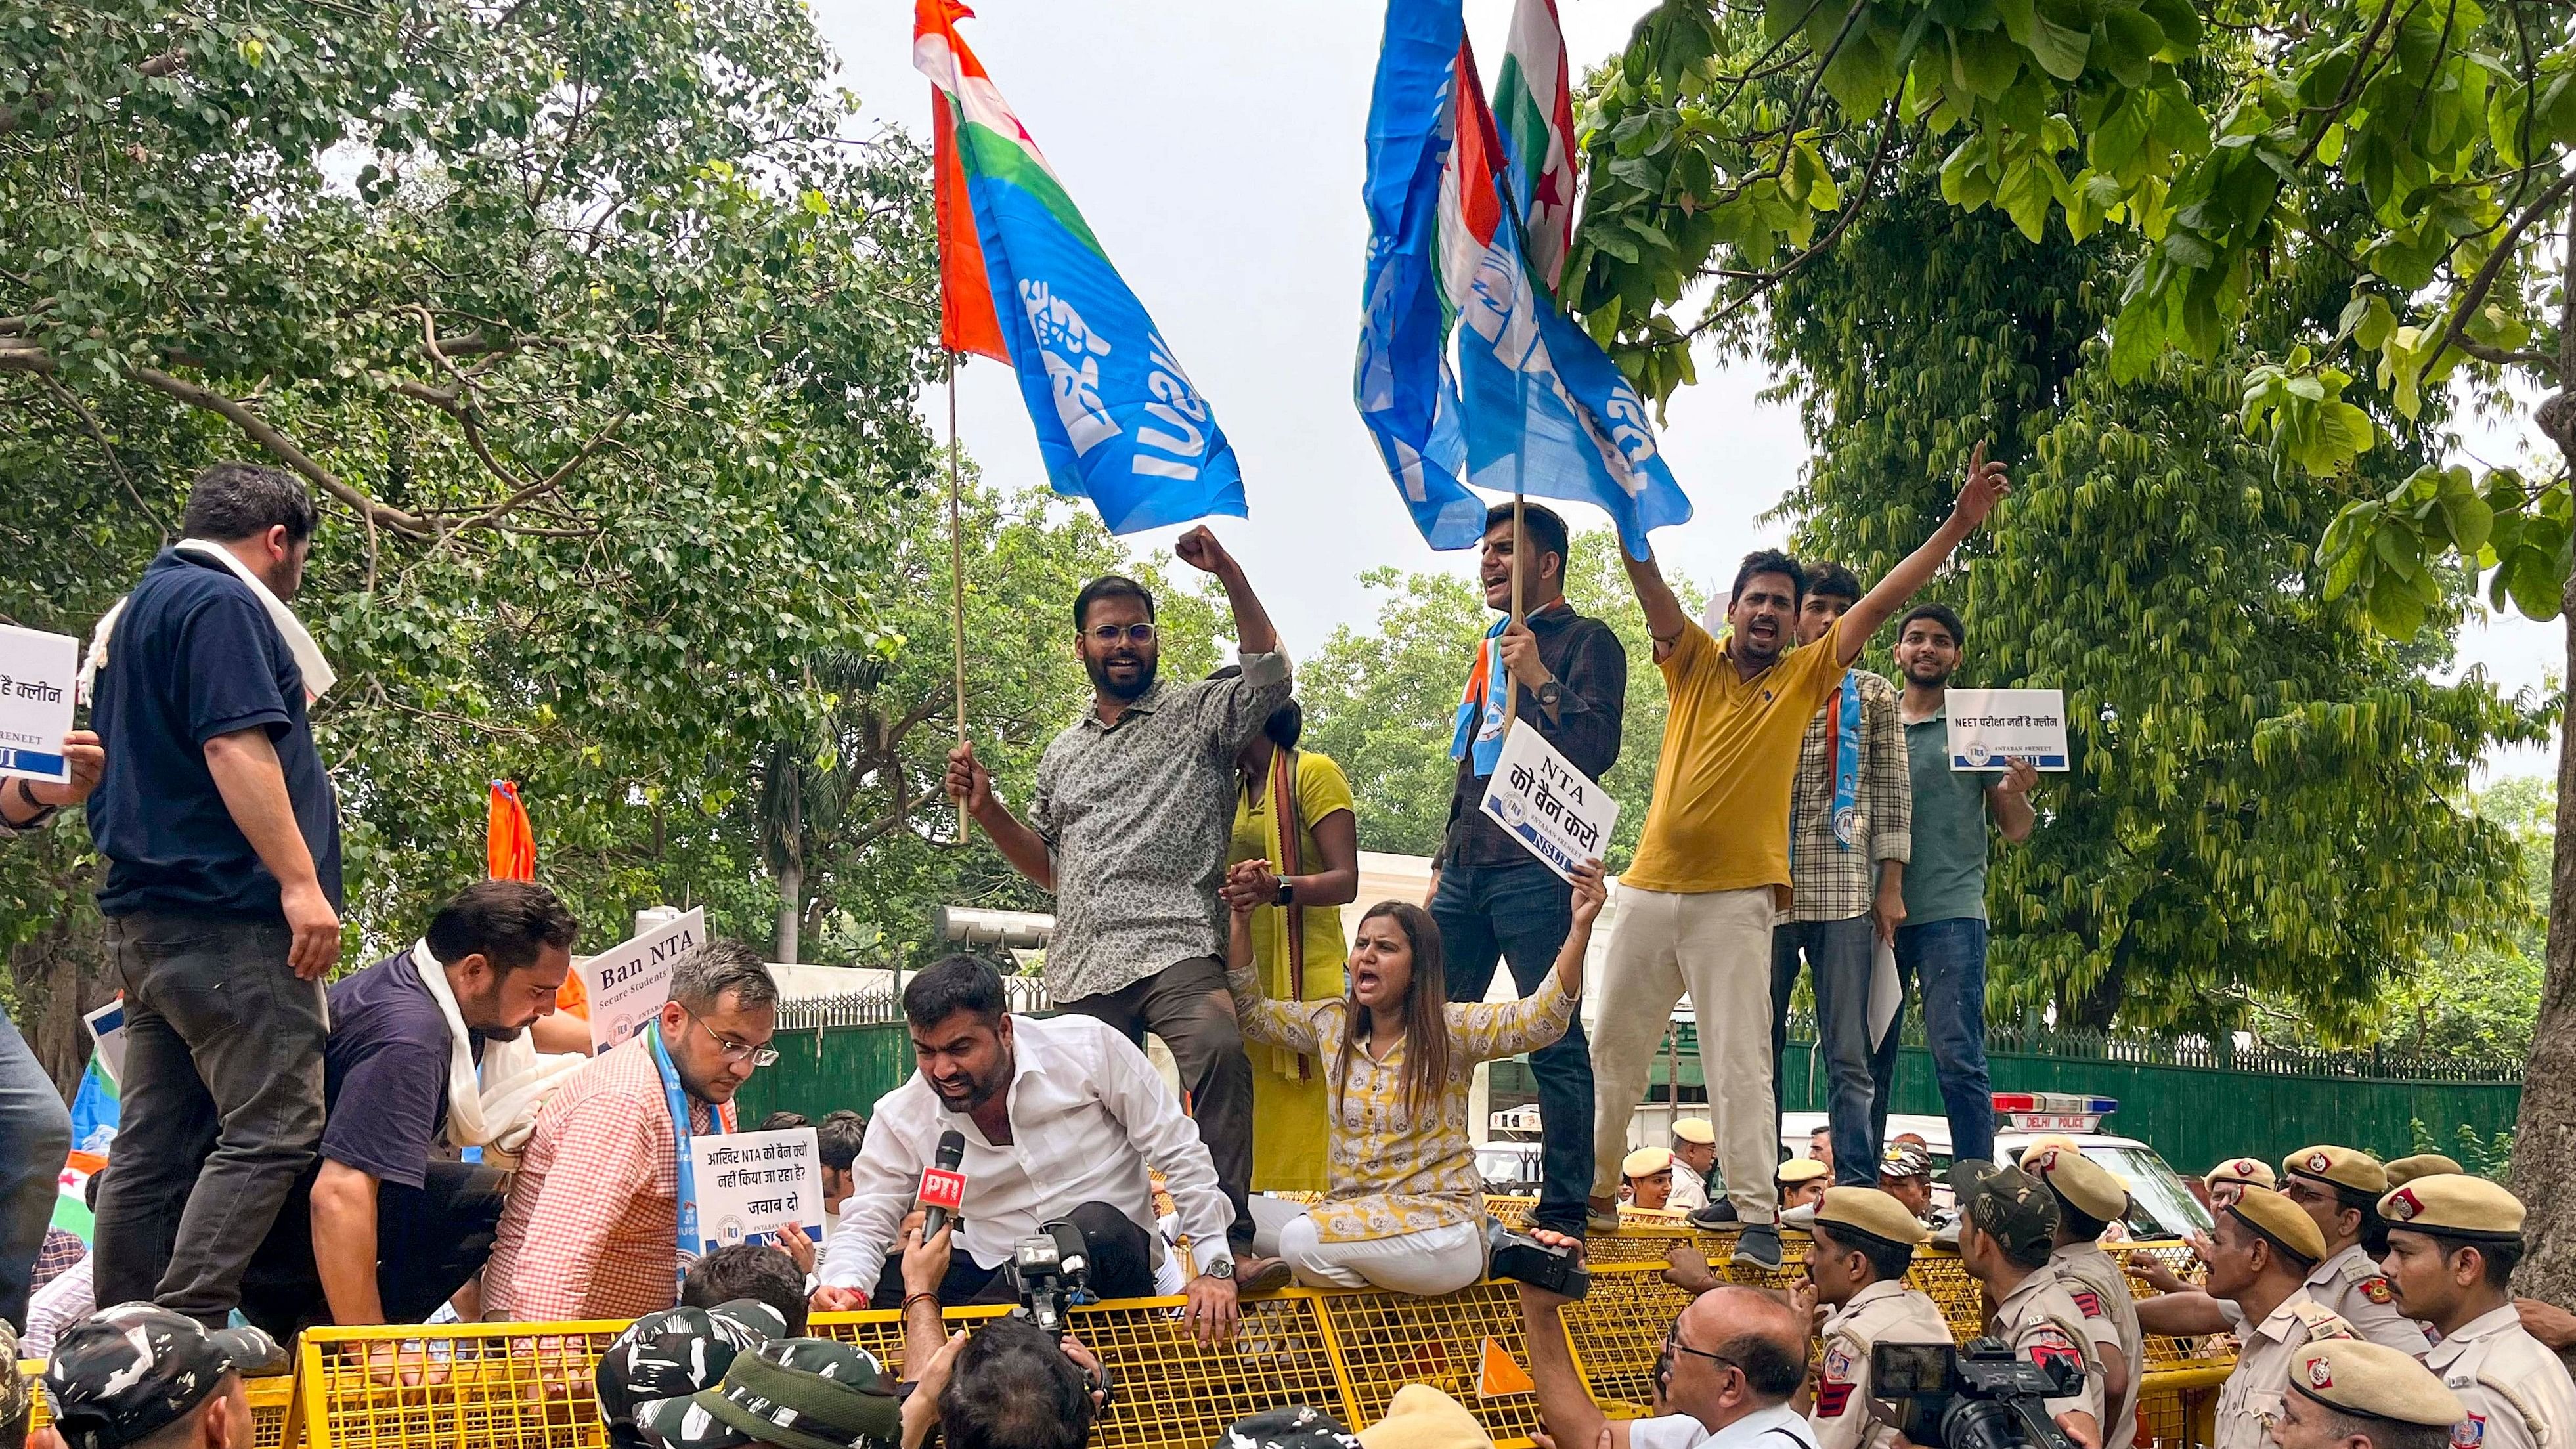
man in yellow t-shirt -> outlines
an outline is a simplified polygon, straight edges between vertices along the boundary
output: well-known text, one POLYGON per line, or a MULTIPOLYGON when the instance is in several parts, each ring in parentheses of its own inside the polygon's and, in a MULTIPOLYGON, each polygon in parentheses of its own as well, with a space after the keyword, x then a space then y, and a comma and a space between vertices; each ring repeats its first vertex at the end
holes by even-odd
POLYGON ((1719 1173, 1742 1225, 1734 1261, 1773 1270, 1782 1265, 1773 1174, 1777 1155, 1769 1031, 1771 931, 1789 895, 1791 794, 1803 733, 1874 631, 1915 595, 2009 489, 2004 468, 1977 445, 1954 511, 1929 540, 1890 571, 1815 644, 1791 649, 1804 580, 1796 560, 1769 549, 1746 558, 1727 606, 1730 638, 1722 644, 1688 618, 1652 559, 1623 558, 1647 620, 1670 699, 1652 799, 1634 861, 1622 876, 1617 923, 1604 967, 1593 1055, 1596 1066, 1595 1176, 1591 1208, 1613 1213, 1629 1118, 1640 1100, 1655 1048, 1682 993, 1692 996, 1717 1140, 1719 1173))

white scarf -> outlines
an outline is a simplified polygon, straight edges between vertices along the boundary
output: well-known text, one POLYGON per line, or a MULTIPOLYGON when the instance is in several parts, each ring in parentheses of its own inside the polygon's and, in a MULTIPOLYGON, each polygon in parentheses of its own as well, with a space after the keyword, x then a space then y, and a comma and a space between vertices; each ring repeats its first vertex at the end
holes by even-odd
POLYGON ((506 1171, 516 1169, 517 1155, 533 1131, 537 1110, 561 1079, 589 1059, 581 1054, 539 1055, 524 1032, 516 1039, 487 1041, 479 1078, 470 1036, 442 966, 423 938, 412 950, 414 968, 446 1020, 451 1039, 447 1140, 453 1147, 482 1147, 486 1163, 506 1171))
MULTIPOLYGON (((336 684, 336 675, 314 639, 286 603, 276 597, 263 580, 229 550, 208 540, 189 538, 176 543, 174 549, 221 563, 251 590, 294 657, 304 681, 308 704, 326 694, 336 684)), ((121 599, 99 621, 80 676, 80 694, 85 700, 94 698, 94 679, 105 664, 111 633, 128 600, 121 599)))

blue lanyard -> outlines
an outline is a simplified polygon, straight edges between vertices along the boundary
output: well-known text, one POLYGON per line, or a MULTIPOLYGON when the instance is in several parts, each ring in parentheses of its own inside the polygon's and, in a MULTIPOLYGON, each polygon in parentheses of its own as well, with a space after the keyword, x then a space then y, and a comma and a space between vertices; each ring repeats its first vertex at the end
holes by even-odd
POLYGON ((676 1164, 676 1236, 675 1281, 682 1283, 699 1254, 699 1212, 694 1175, 690 1128, 692 1120, 685 1091, 669 1058, 658 1022, 648 1022, 643 1030, 666 1095, 666 1102, 675 1138, 676 1164))
POLYGON ((1862 738, 1862 702, 1855 672, 1845 672, 1829 729, 1834 749, 1832 807, 1832 828, 1837 844, 1845 851, 1853 849, 1856 818, 1856 801, 1862 738))

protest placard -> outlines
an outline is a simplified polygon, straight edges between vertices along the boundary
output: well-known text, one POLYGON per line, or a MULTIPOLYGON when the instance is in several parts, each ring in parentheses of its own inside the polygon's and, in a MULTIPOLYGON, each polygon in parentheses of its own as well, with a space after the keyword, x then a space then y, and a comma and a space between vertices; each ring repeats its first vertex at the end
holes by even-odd
POLYGON ((692 1136, 690 1140, 699 1210, 700 1254, 744 1241, 773 1241, 780 1229, 794 1222, 813 1240, 821 1239, 823 1214, 817 1130, 809 1126, 771 1131, 692 1136))
POLYGON ((1514 719, 1479 808, 1553 871, 1570 880, 1575 866, 1604 854, 1619 812, 1620 804, 1595 782, 1574 767, 1525 720, 1514 719))
POLYGON ((2040 771, 2065 771, 2069 768, 2064 696, 2060 689, 1968 689, 1952 688, 1946 694, 1947 738, 1953 771, 2005 770, 2009 758, 2023 758, 2040 771))
POLYGON ((0 624, 0 777, 18 776, 59 783, 71 778, 61 745, 73 726, 79 652, 78 642, 71 637, 0 624))
POLYGON ((667 999, 672 963, 706 940, 703 909, 699 907, 581 963, 580 968, 590 1011, 589 1025, 594 1054, 606 1052, 631 1037, 654 1019, 667 999))
POLYGON ((83 1020, 95 1042, 95 1052, 109 1080, 122 1084, 125 1050, 125 1009, 121 996, 84 1015, 83 1020))

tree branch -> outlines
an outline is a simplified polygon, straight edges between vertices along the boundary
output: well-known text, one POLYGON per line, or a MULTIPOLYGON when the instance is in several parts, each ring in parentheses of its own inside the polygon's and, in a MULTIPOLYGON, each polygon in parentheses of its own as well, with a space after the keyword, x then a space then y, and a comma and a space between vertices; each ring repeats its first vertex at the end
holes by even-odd
POLYGON ((1891 102, 1889 111, 1882 120, 1879 140, 1857 191, 1846 203, 1828 231, 1786 264, 1767 274, 1749 274, 1755 285, 1721 308, 1715 308, 1688 331, 1658 345, 1686 345, 1739 311, 1832 246, 1870 198, 1891 145, 1895 129, 1895 102, 1891 102))
POLYGON ((382 504, 339 479, 333 472, 245 404, 203 386, 148 367, 133 367, 130 375, 173 398, 224 417, 259 446, 335 498, 400 535, 425 540, 434 537, 437 529, 417 515, 382 504))
MULTIPOLYGON (((50 91, 31 95, 19 106, 0 108, 0 136, 14 133, 51 108, 55 97, 50 91)), ((187 57, 184 51, 174 49, 146 59, 136 67, 135 75, 139 79, 159 78, 173 74, 187 67, 187 57)))
MULTIPOLYGON (((2504 266, 2509 262, 2523 233, 2567 198, 2576 188, 2576 170, 2569 170, 2531 202, 2508 227, 2453 305, 2451 320, 2444 333, 2441 346, 2424 363, 2428 373, 2446 349, 2455 347, 2468 355, 2491 363, 2548 366, 2556 361, 2536 353, 2510 353, 2475 342, 2466 335, 2465 322, 2484 302, 2504 266)), ((2563 387, 2568 380, 2563 372, 2554 382, 2563 387)))

